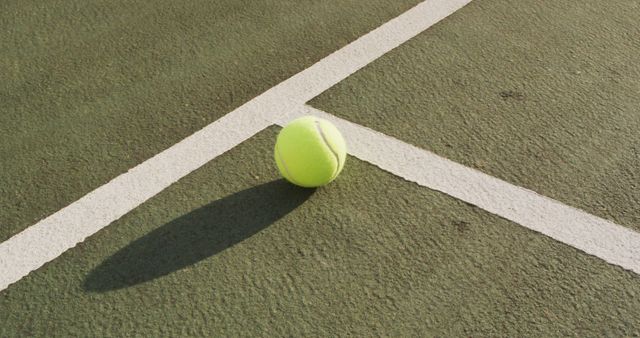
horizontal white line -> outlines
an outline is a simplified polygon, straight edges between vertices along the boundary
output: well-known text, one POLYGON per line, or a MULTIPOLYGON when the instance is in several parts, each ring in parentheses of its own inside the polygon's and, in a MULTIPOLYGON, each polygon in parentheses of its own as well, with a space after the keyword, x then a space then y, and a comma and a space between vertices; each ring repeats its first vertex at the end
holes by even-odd
POLYGON ((423 31, 471 1, 467 0, 427 0, 318 62, 253 99, 227 115, 90 193, 73 203, 0 244, 0 292, 35 269, 52 260, 119 218, 181 178, 268 126, 275 116, 286 113, 300 106, 382 55, 423 31))
POLYGON ((586 253, 600 258, 607 262, 640 274, 640 233, 634 231, 541 195, 535 192, 509 183, 467 167, 368 128, 349 122, 308 106, 304 106, 286 116, 280 117, 273 122, 282 125, 291 119, 304 115, 314 115, 331 121, 344 133, 348 146, 349 153, 396 175, 425 187, 442 192, 576 248, 586 253))

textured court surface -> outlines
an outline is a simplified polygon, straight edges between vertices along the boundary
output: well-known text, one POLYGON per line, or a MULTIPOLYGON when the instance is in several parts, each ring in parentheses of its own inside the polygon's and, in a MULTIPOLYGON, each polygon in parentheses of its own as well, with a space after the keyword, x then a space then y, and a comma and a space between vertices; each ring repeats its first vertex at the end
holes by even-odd
POLYGON ((594 1, 573 2, 569 1, 545 2, 545 6, 533 1, 475 1, 402 47, 388 54, 311 102, 316 107, 433 151, 443 156, 629 227, 640 230, 640 93, 640 41, 631 37, 640 35, 640 25, 634 24, 640 14, 640 5, 635 1, 623 1, 613 4, 594 1), (605 20, 606 24, 594 25, 598 20, 605 20))
POLYGON ((350 157, 349 168, 335 185, 315 191, 297 189, 279 180, 273 171, 270 152, 277 129, 271 128, 215 160, 50 264, 4 291, 0 303, 3 335, 45 335, 52 331, 64 336, 92 333, 102 336, 136 332, 142 335, 196 335, 204 333, 223 335, 367 335, 376 333, 403 336, 421 334, 446 335, 592 335, 633 333, 638 323, 640 285, 636 276, 446 196, 403 181, 350 157), (233 167, 252 162, 249 171, 233 172, 233 167))
POLYGON ((279 1, 200 1, 178 6, 173 1, 107 1, 91 4, 81 1, 59 1, 45 5, 36 1, 13 1, 0 3, 0 23, 7 34, 0 34, 0 45, 12 46, 0 50, 0 73, 5 80, 0 81, 0 157, 0 206, 0 240, 4 240, 175 143, 349 42, 406 10, 420 1, 343 1, 339 3, 279 1))
MULTIPOLYGON (((407 181, 350 156, 343 173, 332 185, 314 190, 299 189, 279 179, 271 154, 279 127, 272 126, 204 165, 110 225, 0 293, 0 336, 463 336, 640 336, 640 276, 446 195, 407 181)), ((0 92, 0 243, 160 152, 359 37, 416 5, 419 1, 197 1, 185 5, 168 2, 125 1, 88 3, 61 0, 49 3, 8 1, 0 6, 0 46, 0 92)), ((310 101, 310 105, 632 229, 640 231, 640 133, 640 43, 640 4, 634 1, 602 2, 476 0, 310 101)))

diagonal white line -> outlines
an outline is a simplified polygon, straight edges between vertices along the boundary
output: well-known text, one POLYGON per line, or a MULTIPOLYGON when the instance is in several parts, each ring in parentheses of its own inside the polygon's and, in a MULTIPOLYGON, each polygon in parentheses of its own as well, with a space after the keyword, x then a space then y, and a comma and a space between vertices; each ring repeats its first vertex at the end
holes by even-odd
POLYGON ((220 119, 90 193, 73 203, 0 244, 0 291, 66 251, 125 214, 181 178, 268 126, 275 117, 295 109, 392 49, 413 37, 470 2, 472 0, 427 0, 323 59, 317 63, 258 96, 220 119))
POLYGON ((234 113, 227 115, 203 129, 84 196, 75 202, 12 237, 0 245, 0 291, 61 254, 121 217, 184 176, 270 125, 266 120, 254 115, 234 113))
POLYGON ((280 117, 273 122, 281 125, 298 116, 312 115, 332 121, 344 134, 351 154, 405 179, 452 196, 576 248, 586 253, 600 258, 607 262, 640 274, 640 233, 634 231, 541 195, 535 192, 509 183, 441 157, 427 151, 365 127, 344 120, 309 106, 304 106, 286 116, 280 117))

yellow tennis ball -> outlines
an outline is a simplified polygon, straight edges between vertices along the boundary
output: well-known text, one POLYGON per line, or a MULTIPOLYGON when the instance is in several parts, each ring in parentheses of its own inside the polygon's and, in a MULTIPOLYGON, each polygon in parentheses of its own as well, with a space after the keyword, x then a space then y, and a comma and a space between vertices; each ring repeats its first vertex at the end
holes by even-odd
POLYGON ((346 144, 341 134, 335 126, 328 121, 311 116, 305 116, 292 121, 281 130, 277 138, 274 155, 277 166, 282 176, 290 182, 303 187, 317 187, 322 186, 334 180, 342 170, 346 159, 346 144))

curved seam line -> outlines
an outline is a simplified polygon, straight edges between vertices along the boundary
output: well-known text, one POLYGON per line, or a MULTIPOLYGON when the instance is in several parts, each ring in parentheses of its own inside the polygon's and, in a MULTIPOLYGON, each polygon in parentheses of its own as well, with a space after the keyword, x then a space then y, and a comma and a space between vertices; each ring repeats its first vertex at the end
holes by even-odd
POLYGON ((316 128, 321 136, 324 142, 327 147, 334 156, 336 158, 337 164, 337 165, 332 176, 332 180, 333 179, 337 176, 338 171, 340 167, 340 159, 337 153, 331 146, 327 140, 327 139, 320 125, 318 120, 313 121, 315 122, 316 128))
POLYGON ((294 183, 298 185, 300 185, 293 177, 290 172, 280 152, 278 147, 276 147, 276 153, 281 162, 284 169, 289 179, 294 183))

